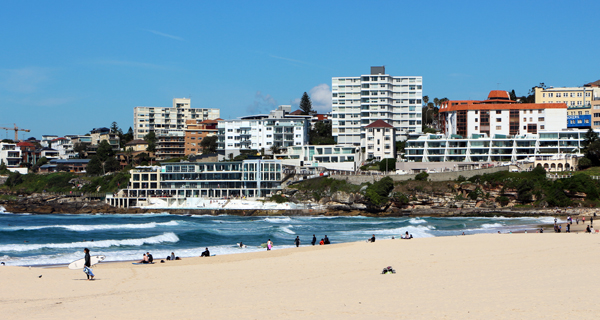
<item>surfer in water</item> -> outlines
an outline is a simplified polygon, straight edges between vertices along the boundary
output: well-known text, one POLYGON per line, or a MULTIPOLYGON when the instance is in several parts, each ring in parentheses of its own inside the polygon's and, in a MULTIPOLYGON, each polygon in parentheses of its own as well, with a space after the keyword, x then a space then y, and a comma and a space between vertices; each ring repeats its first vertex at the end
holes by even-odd
POLYGON ((84 258, 85 260, 83 269, 87 276, 88 281, 94 279, 94 274, 92 273, 92 269, 90 269, 91 265, 91 259, 88 247, 84 249, 85 256, 84 258))
POLYGON ((316 244, 317 240, 315 234, 313 234, 313 237, 311 243, 313 246, 316 244))
POLYGON ((298 246, 299 248, 300 242, 299 236, 298 235, 294 241, 297 248, 298 246))

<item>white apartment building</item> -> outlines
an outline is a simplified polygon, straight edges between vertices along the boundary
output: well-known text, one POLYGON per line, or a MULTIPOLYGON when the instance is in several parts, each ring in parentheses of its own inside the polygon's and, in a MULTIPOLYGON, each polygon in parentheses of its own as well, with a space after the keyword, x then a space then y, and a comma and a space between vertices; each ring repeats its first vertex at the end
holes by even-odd
POLYGON ((463 100, 452 100, 442 104, 439 110, 444 133, 448 136, 457 135, 466 138, 475 135, 483 135, 490 137, 498 135, 511 136, 530 134, 536 134, 540 131, 559 130, 567 128, 567 106, 563 103, 520 103, 510 100, 508 92, 500 90, 494 90, 489 93, 488 99, 483 101, 463 100))
POLYGON ((186 129, 186 120, 213 120, 220 117, 220 109, 212 108, 191 108, 191 100, 184 98, 175 98, 173 101, 173 107, 169 108, 153 107, 134 107, 134 139, 141 139, 150 132, 154 131, 157 136, 167 134, 171 130, 182 130, 186 129))
POLYGON ((306 145, 298 146, 288 147, 283 159, 281 160, 283 165, 290 165, 298 167, 313 168, 324 168, 329 170, 352 171, 356 171, 361 164, 366 159, 363 159, 364 153, 361 152, 360 147, 344 145, 306 145))
POLYGON ((395 158, 395 131, 393 126, 382 120, 377 120, 366 127, 366 135, 367 145, 366 149, 367 159, 374 159, 378 161, 387 158, 395 158))
POLYGON ((255 150, 260 151, 264 150, 264 154, 272 154, 271 149, 274 145, 282 149, 293 146, 303 146, 308 144, 310 123, 311 116, 294 115, 290 115, 291 105, 280 106, 267 115, 255 115, 243 117, 236 120, 224 120, 218 122, 218 147, 220 158, 228 158, 238 156, 242 150, 255 150))
POLYGON ((348 144, 357 146, 366 147, 366 126, 377 120, 382 120, 394 127, 397 141, 406 140, 408 133, 421 133, 422 81, 422 76, 408 76, 394 77, 385 73, 385 67, 371 67, 371 73, 357 77, 332 77, 332 134, 338 144, 348 144))
POLYGON ((17 167, 21 164, 22 158, 21 149, 14 143, 8 143, 0 142, 0 163, 4 163, 8 167, 17 167))

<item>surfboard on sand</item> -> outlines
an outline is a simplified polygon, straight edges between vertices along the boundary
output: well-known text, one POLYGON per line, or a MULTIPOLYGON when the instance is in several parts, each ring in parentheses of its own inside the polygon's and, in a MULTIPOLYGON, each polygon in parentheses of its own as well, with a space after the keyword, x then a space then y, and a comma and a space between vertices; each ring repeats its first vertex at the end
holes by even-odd
MULTIPOLYGON (((241 249, 242 248, 247 248, 247 246, 246 245, 242 245, 241 249)), ((239 243, 235 244, 238 246, 236 247, 240 247, 240 244, 239 243)))
MULTIPOLYGON (((71 269, 81 269, 84 267, 85 259, 86 258, 82 258, 82 259, 77 260, 69 264, 68 268, 71 269)), ((99 256, 91 256, 90 259, 91 266, 93 266, 98 263, 104 260, 105 260, 106 257, 102 255, 97 255, 99 256)))

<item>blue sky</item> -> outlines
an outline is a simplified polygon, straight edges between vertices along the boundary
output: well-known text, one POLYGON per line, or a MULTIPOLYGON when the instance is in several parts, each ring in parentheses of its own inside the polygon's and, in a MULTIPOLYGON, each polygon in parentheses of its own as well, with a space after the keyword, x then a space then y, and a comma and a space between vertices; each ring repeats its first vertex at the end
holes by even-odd
MULTIPOLYGON (((330 110, 328 89, 334 76, 358 76, 369 72, 370 66, 385 65, 387 73, 396 76, 423 75, 425 96, 454 99, 484 99, 492 89, 514 90, 522 96, 533 86, 541 82, 554 86, 576 86, 600 79, 597 15, 600 10, 600 1, 227 1, 131 2, 45 1, 3 1, 0 16, 0 127, 16 125, 33 131, 20 136, 41 138, 42 134, 85 134, 95 127, 109 126, 113 120, 126 130, 133 125, 133 106, 171 106, 173 97, 191 97, 193 107, 220 108, 222 119, 267 111, 280 104, 296 104, 304 91, 310 92, 315 106, 323 111, 330 110)), ((13 137, 13 133, 0 130, 0 138, 13 137)))

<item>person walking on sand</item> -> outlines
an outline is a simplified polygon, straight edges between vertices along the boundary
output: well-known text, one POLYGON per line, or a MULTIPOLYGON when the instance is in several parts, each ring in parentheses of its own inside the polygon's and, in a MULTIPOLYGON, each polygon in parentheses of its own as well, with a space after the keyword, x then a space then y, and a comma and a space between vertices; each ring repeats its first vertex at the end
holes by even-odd
POLYGON ((86 273, 88 281, 91 280, 93 280, 95 275, 93 273, 91 268, 91 259, 90 255, 89 250, 88 248, 84 248, 84 254, 85 252, 84 260, 85 258, 83 270, 85 274, 86 273))
POLYGON ((267 251, 270 251, 272 248, 273 244, 270 239, 268 239, 267 246, 267 251))
POLYGON ((299 248, 300 242, 299 236, 298 235, 294 241, 297 248, 298 246, 299 248))
POLYGON ((315 234, 313 234, 313 236, 311 244, 314 246, 316 244, 317 240, 315 234))

